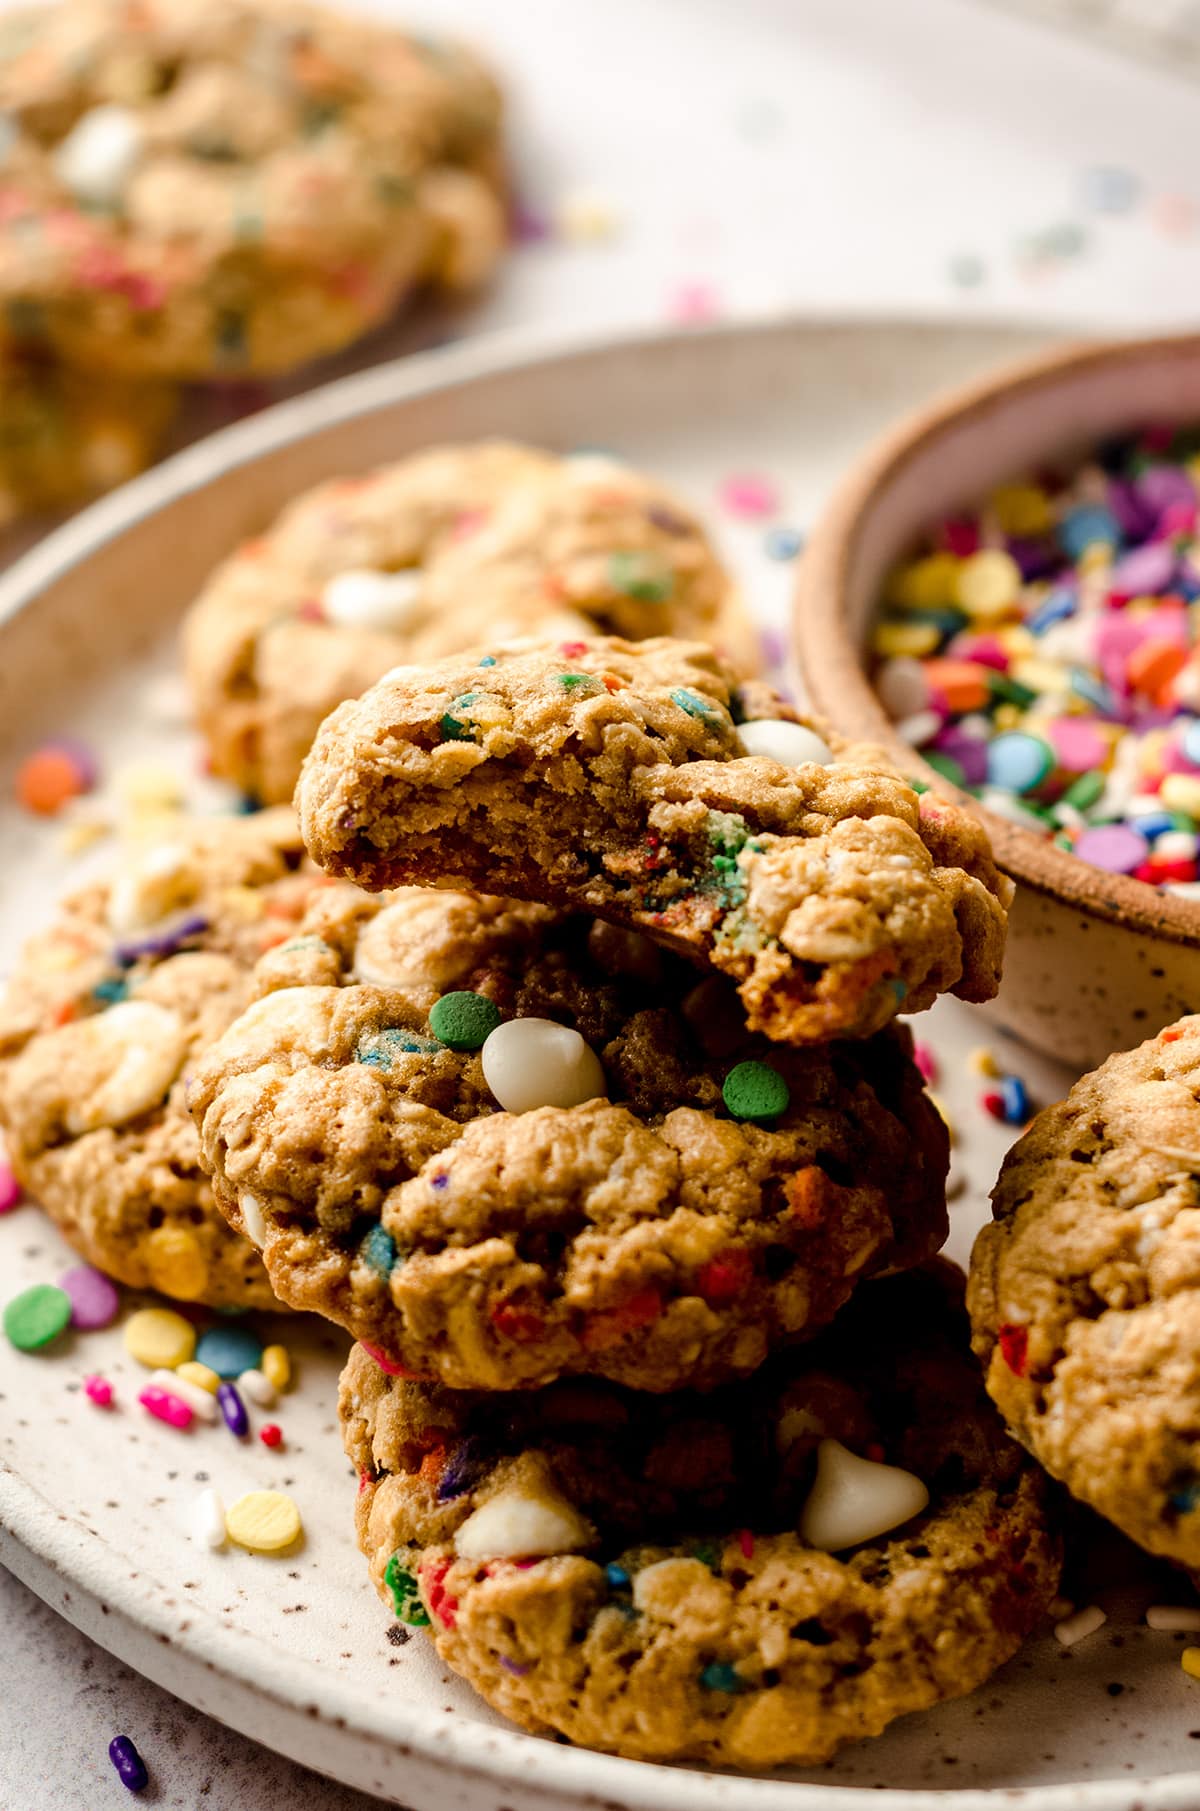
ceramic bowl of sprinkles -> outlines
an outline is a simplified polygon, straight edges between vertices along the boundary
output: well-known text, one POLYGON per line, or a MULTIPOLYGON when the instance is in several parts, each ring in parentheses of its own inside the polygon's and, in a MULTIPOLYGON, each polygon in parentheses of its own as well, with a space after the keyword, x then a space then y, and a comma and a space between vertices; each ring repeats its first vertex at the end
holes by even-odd
POLYGON ((992 1010, 1011 1030, 1060 1059, 1086 1067, 1200 1005, 1200 335, 1067 349, 942 398, 875 444, 843 482, 808 545, 795 616, 799 662, 813 702, 845 734, 883 742, 922 788, 954 794, 984 816, 1004 869, 1018 882, 1002 994, 992 1010))

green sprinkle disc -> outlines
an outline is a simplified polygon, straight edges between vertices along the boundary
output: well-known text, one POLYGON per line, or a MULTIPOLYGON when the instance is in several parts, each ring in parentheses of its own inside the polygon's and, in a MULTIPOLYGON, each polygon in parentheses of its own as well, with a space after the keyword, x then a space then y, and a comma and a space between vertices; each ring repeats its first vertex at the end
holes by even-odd
POLYGON ((3 1330, 13 1346, 24 1351, 38 1350, 46 1346, 61 1334, 70 1322, 72 1310, 71 1301, 66 1292, 54 1285, 42 1284, 29 1287, 11 1300, 3 1311, 3 1330))
POLYGON ((663 603, 671 597, 674 587, 674 575, 671 569, 649 555, 636 552, 614 552, 609 558, 609 580, 617 591, 638 601, 649 603, 663 603))
POLYGON ((392 1598, 395 1617, 402 1622, 415 1627, 428 1626, 430 1619, 421 1601, 415 1576, 400 1565, 400 1553, 396 1552, 389 1560, 385 1569, 384 1580, 392 1598))
POLYGON ((430 1029, 440 1042, 455 1051, 472 1051, 481 1047, 489 1035, 501 1022, 501 1012, 490 998, 473 991, 461 990, 442 995, 433 1005, 430 1015, 430 1029))
POLYGON ((735 1118, 747 1120, 761 1120, 774 1118, 785 1112, 790 1096, 786 1082, 776 1071, 761 1061, 747 1060, 736 1065, 725 1078, 722 1089, 725 1105, 735 1118))

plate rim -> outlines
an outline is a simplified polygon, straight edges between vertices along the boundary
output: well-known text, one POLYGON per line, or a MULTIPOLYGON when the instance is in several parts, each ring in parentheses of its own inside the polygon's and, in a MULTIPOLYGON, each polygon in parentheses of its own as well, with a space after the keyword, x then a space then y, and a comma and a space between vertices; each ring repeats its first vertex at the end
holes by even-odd
MULTIPOLYGON (((994 1811, 1002 1803, 1045 1811, 1155 1811, 1193 1811, 1200 1798, 1200 1769, 1166 1775, 976 1788, 879 1788, 785 1780, 633 1760, 547 1741, 515 1726, 496 1727, 461 1718, 441 1725, 434 1740, 419 1719, 386 1733, 355 1712, 362 1705, 349 1684, 332 1675, 313 1680, 309 1663, 248 1630, 200 1625, 186 1647, 178 1643, 161 1599, 171 1588, 144 1571, 98 1585, 87 1577, 85 1547, 91 1533, 77 1516, 65 1516, 8 1462, 0 1459, 0 1560, 69 1622, 81 1621, 45 1588, 68 1583, 109 1608, 102 1631, 85 1633, 136 1670, 149 1673, 142 1648, 168 1642, 179 1671, 215 1675, 235 1687, 240 1702, 267 1705, 296 1730, 316 1731, 324 1748, 355 1743, 394 1755, 400 1743, 423 1762, 490 1785, 610 1811, 675 1811, 683 1796, 700 1811, 743 1805, 752 1811, 994 1811)), ((639 323, 586 330, 507 329, 425 352, 406 354, 318 386, 210 434, 58 526, 0 575, 0 633, 70 571, 146 519, 206 485, 326 430, 429 396, 486 380, 609 356, 637 357, 689 343, 702 350, 765 337, 859 331, 867 335, 943 327, 993 335, 1077 337, 1069 324, 930 310, 824 309, 781 310, 691 327, 639 323)), ((248 1718, 221 1711, 205 1713, 272 1747, 248 1718)), ((288 1750, 305 1764, 323 1770, 310 1742, 288 1750)))

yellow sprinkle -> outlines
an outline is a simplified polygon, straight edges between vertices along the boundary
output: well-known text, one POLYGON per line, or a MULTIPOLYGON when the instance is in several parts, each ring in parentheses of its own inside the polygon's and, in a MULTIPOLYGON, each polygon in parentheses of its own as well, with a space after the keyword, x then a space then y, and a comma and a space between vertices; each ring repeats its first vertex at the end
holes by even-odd
POLYGON ((557 211, 557 225, 562 235, 569 240, 577 243, 601 241, 613 237, 617 228, 617 219, 614 211, 603 198, 588 192, 580 192, 564 198, 557 211))
POLYGON ((300 1514, 294 1502, 285 1493, 267 1490, 247 1492, 226 1510, 226 1531, 229 1539, 252 1552, 267 1553, 279 1552, 291 1546, 301 1536, 302 1526, 300 1514))
POLYGON ((958 573, 956 585, 956 600, 973 620, 991 620, 1006 614, 1018 602, 1022 583, 1020 569, 1008 553, 997 549, 984 549, 964 560, 958 573))
POLYGON ((184 794, 181 781, 175 773, 160 764, 147 762, 131 764, 119 770, 114 777, 113 786, 118 797, 133 809, 175 807, 182 803, 184 794))
POLYGON ((62 852, 69 856, 81 854, 109 835, 113 826, 105 820, 95 817, 81 817, 67 823, 60 833, 59 842, 62 852))
POLYGON ((1025 658, 1014 661, 1010 668, 1011 677, 1034 691, 1043 692, 1063 692, 1069 689, 1069 674, 1067 669, 1060 664, 1046 659, 1025 658))
POLYGON ((995 631, 996 638, 1005 652, 1015 659, 1034 654, 1038 647, 1037 639, 1021 625, 1004 625, 995 631))
POLYGON ((1006 703, 998 706, 993 713, 993 723, 997 729, 1010 729, 1019 727, 1022 722, 1022 713, 1020 707, 1011 703, 1006 703))
POLYGON ((221 895, 222 904, 229 910, 247 922, 254 922, 263 916, 265 911, 265 901, 260 891, 243 885, 224 889, 221 895))
POLYGON ((972 1049, 968 1055, 967 1061, 969 1070, 974 1074, 983 1077, 995 1077, 1002 1073, 991 1050, 983 1045, 972 1049))
POLYGON ((1194 817, 1200 817, 1200 776, 1171 772, 1162 782, 1159 795, 1162 801, 1169 809, 1182 811, 1194 817))
POLYGON ((133 1358, 150 1369, 172 1369, 192 1358, 196 1341, 194 1329, 183 1317, 169 1310, 153 1308, 137 1311, 125 1324, 123 1332, 125 1348, 133 1358))
POLYGON ((1088 546, 1076 562, 1077 571, 1081 573, 1097 572, 1107 569, 1113 563, 1113 548, 1106 542, 1097 542, 1088 546))
POLYGON ((931 1091, 928 1091, 928 1097, 932 1105, 942 1119, 946 1127, 952 1145, 955 1141, 955 1131, 954 1126, 943 1100, 931 1091))
POLYGON ((272 1344, 263 1349, 261 1361, 262 1371, 274 1388, 281 1393, 288 1388, 291 1380, 291 1362, 287 1349, 281 1344, 272 1344))
POLYGON ((886 603, 901 609, 941 608, 955 603, 956 582, 960 564, 958 557, 947 551, 928 555, 896 570, 889 579, 886 591, 886 603))
POLYGON ((202 1294, 208 1281, 209 1267, 200 1244, 193 1234, 183 1228, 163 1226, 151 1233, 146 1242, 146 1259, 153 1286, 164 1294, 184 1300, 194 1300, 202 1294))
POLYGON ((54 943, 47 946, 36 955, 36 965, 39 970, 46 973, 61 972, 77 966, 93 953, 79 947, 63 943, 54 943))
POLYGON ((875 652, 883 657, 904 656, 920 656, 934 652, 940 641, 940 632, 934 624, 885 622, 878 623, 873 633, 872 645, 875 652))
POLYGON ((1180 1657, 1182 1669, 1189 1677, 1200 1679, 1200 1647, 1190 1646, 1183 1649, 1180 1657))
POLYGON ((176 1367, 179 1378, 215 1395, 221 1381, 217 1373, 206 1365, 193 1359, 188 1360, 176 1367))
POLYGON ((1044 490, 1035 485, 1014 483, 1002 486, 992 493, 989 501, 998 525, 1005 535, 1023 538, 1040 536, 1051 527, 1052 515, 1049 500, 1044 490))

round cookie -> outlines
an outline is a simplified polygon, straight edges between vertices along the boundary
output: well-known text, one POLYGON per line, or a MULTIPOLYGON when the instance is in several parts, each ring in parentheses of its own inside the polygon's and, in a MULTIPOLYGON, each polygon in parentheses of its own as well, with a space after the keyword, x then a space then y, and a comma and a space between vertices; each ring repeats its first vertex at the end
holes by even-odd
POLYGON ((185 660, 199 721, 216 770, 264 801, 290 799, 301 764, 324 717, 343 699, 358 695, 399 662, 433 659, 474 645, 534 632, 570 638, 600 629, 636 638, 667 632, 717 642, 743 673, 757 666, 755 640, 735 590, 695 518, 663 488, 614 460, 586 454, 561 459, 529 447, 497 441, 431 449, 366 475, 327 482, 292 502, 266 534, 245 545, 218 569, 189 614, 185 628, 185 660))
POLYGON ((0 19, 0 99, 5 133, 0 205, 0 296, 7 339, 51 346, 72 364, 128 375, 191 379, 281 371, 342 346, 385 317, 408 288, 426 278, 453 286, 482 279, 498 257, 505 237, 498 146, 500 100, 487 72, 460 48, 296 0, 158 0, 142 6, 115 0, 60 0, 0 19))
POLYGON ((301 867, 302 853, 291 814, 281 809, 251 818, 198 821, 127 859, 113 881, 90 886, 67 901, 53 926, 26 945, 0 1012, 0 1118, 16 1175, 84 1258, 124 1283, 218 1306, 271 1306, 275 1300, 254 1247, 231 1231, 214 1206, 185 1099, 189 1066, 249 1003, 251 967, 265 949, 290 935, 320 877, 301 867))
POLYGON ((0 350, 0 530, 29 514, 62 508, 117 486, 144 468, 156 454, 174 409, 174 394, 167 384, 129 384, 67 369, 53 361, 0 350))
POLYGON ((1145 1549, 1193 1569, 1200 1568, 1200 1035, 1200 1017, 1188 1017, 1132 1051, 1115 1055, 1073 1087, 1065 1100, 1040 1113, 1006 1158, 992 1198, 994 1222, 982 1229, 973 1251, 968 1295, 976 1351, 985 1368, 988 1389, 1012 1430, 1051 1474, 1145 1549))
POLYGON ((638 642, 599 639, 515 647, 396 668, 361 698, 343 704, 325 721, 304 767, 296 796, 307 848, 323 868, 371 889, 431 880, 454 881, 597 914, 649 934, 736 980, 752 1028, 791 1044, 871 1034, 897 1014, 925 1009, 943 991, 981 1002, 998 988, 1011 884, 995 867, 986 834, 970 814, 909 786, 876 748, 856 748, 808 725, 765 684, 740 687, 736 671, 705 647, 665 638, 638 642))
POLYGON ((866 1286, 819 1341, 777 1359, 754 1379, 705 1396, 651 1397, 588 1381, 557 1385, 533 1397, 465 1394, 390 1377, 358 1346, 343 1373, 340 1404, 346 1450, 361 1477, 355 1524, 379 1594, 403 1623, 428 1627, 441 1657, 499 1711, 528 1728, 639 1759, 693 1759, 749 1769, 825 1761, 846 1742, 878 1733, 895 1717, 973 1690, 1014 1653, 1048 1608, 1059 1576, 1058 1544, 1044 1517, 1045 1481, 1005 1433, 982 1389, 949 1265, 866 1286), (818 1465, 823 1476, 819 1517, 812 1485, 818 1465))
POLYGON ((189 1095, 221 1209, 260 1244, 276 1292, 292 1306, 322 1312, 403 1367, 463 1387, 501 1389, 544 1384, 560 1374, 591 1372, 657 1392, 752 1371, 776 1344, 813 1332, 838 1310, 864 1275, 921 1261, 945 1238, 946 1128, 921 1086, 906 1030, 840 1049, 782 1050, 749 1035, 729 984, 705 979, 638 936, 543 908, 440 890, 412 890, 383 901, 338 890, 315 898, 297 939, 263 958, 257 984, 268 991, 197 1064, 189 1095), (769 1067, 787 1102, 760 1124, 733 1116, 721 1093, 731 1072, 747 1063, 769 1067), (541 1070, 526 1050, 495 1067, 497 1045, 548 1036, 568 1047, 541 1070), (463 996, 500 1025, 480 1048, 461 1047, 463 996), (553 1105, 534 1105, 582 1073, 585 1085, 553 1105))

